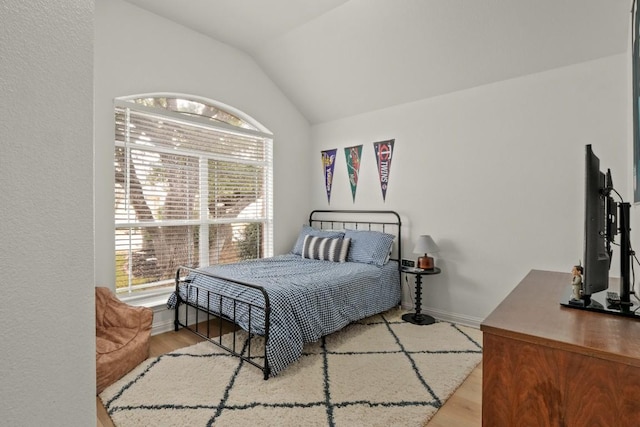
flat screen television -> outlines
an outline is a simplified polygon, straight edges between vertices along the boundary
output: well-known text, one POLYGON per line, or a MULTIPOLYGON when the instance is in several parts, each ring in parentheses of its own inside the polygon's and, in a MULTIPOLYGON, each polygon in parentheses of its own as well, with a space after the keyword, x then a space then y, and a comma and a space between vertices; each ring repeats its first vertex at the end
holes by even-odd
POLYGON ((599 159, 594 153, 590 144, 585 149, 585 182, 584 243, 581 289, 580 298, 576 297, 573 288, 564 294, 561 300, 562 305, 570 307, 615 314, 620 314, 634 317, 639 316, 630 300, 631 293, 630 284, 630 264, 633 252, 630 243, 630 229, 629 225, 630 203, 625 203, 614 188, 610 169, 605 173, 601 170, 599 159), (620 293, 609 290, 609 278, 613 253, 611 244, 618 244, 620 252, 620 293), (620 197, 620 203, 613 200, 612 193, 620 197), (620 235, 619 242, 615 242, 618 234, 620 235))
POLYGON ((593 152, 591 145, 587 145, 585 156, 585 204, 584 227, 584 239, 583 294, 586 298, 595 293, 608 289, 609 271, 612 257, 610 242, 610 238, 616 234, 615 230, 610 229, 611 225, 609 218, 610 213, 607 208, 611 206, 609 202, 611 189, 607 186, 607 178, 611 173, 604 174, 600 169, 599 159, 593 152))

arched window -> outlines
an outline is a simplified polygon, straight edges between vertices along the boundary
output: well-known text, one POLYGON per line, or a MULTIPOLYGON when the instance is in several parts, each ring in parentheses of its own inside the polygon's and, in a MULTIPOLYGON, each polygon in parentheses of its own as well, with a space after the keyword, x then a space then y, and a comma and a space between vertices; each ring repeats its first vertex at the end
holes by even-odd
POLYGON ((179 265, 199 267, 273 255, 272 240, 272 135, 250 118, 228 107, 193 97, 160 95, 117 99, 115 103, 115 224, 116 290, 120 294, 170 285, 179 265))

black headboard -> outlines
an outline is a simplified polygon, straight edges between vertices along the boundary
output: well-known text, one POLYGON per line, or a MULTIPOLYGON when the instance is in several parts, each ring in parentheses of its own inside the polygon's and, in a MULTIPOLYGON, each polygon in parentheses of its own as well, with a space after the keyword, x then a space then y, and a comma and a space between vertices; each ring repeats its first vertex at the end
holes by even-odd
POLYGON ((309 216, 309 225, 316 228, 323 229, 348 229, 380 231, 396 236, 391 258, 398 261, 399 270, 401 269, 402 249, 402 225, 400 216, 397 212, 389 210, 313 210, 309 216))

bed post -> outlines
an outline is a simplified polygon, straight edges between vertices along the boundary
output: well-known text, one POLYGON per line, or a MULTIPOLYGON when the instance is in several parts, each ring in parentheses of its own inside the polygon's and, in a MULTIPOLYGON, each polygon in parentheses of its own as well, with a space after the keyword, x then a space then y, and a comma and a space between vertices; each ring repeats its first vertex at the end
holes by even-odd
POLYGON ((176 272, 175 281, 175 292, 174 294, 176 298, 176 301, 174 317, 174 329, 176 332, 178 331, 180 326, 179 321, 179 314, 180 296, 179 289, 180 277, 180 273, 181 267, 178 267, 176 272))

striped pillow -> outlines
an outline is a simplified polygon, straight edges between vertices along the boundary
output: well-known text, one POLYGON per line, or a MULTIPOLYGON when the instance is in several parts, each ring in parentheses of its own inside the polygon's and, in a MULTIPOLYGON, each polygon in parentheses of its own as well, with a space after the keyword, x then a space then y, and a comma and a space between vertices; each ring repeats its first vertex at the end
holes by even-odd
POLYGON ((303 225, 299 233, 297 240, 291 253, 301 255, 304 241, 304 238, 308 235, 321 237, 340 238, 344 237, 344 232, 341 231, 317 229, 308 225, 303 225))
POLYGON ((302 252, 301 254, 303 258, 322 260, 337 262, 345 262, 347 257, 350 241, 348 238, 330 238, 307 235, 304 240, 302 252))

